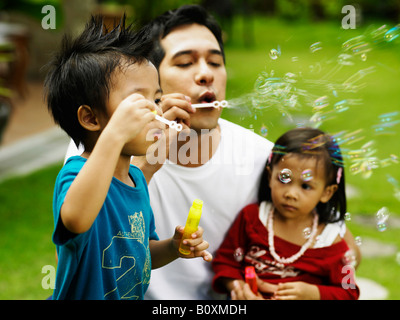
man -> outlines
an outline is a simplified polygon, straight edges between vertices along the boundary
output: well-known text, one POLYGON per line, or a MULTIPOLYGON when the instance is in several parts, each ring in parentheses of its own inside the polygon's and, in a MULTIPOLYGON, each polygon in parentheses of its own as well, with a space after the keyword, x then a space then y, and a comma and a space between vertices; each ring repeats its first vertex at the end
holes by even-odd
MULTIPOLYGON (((160 84, 165 95, 179 92, 182 96, 176 95, 176 105, 163 105, 164 116, 172 120, 181 120, 190 125, 190 134, 179 134, 175 142, 171 143, 168 160, 150 179, 152 168, 148 164, 141 167, 149 181, 151 205, 155 213, 156 229, 161 237, 169 232, 169 225, 178 222, 184 225, 192 202, 196 198, 203 200, 203 213, 199 224, 206 230, 211 253, 217 249, 222 241, 226 232, 238 213, 245 205, 256 201, 257 190, 261 173, 273 144, 267 140, 246 129, 220 118, 222 108, 204 108, 192 110, 190 103, 195 104, 225 99, 226 77, 225 60, 221 32, 217 23, 200 6, 188 5, 173 11, 169 11, 152 21, 149 25, 154 38, 155 47, 153 61, 160 72, 160 84)), ((212 270, 209 264, 189 262, 185 265, 175 261, 166 269, 153 272, 150 286, 145 299, 209 299, 216 298, 211 289, 212 270)))

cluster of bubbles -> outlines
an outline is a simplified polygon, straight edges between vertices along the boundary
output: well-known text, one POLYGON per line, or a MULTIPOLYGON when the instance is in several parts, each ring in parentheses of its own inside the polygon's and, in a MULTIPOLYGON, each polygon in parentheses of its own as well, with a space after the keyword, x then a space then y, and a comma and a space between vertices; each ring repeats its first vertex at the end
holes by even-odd
MULTIPOLYGON (((353 96, 366 86, 366 79, 376 71, 376 67, 367 65, 366 63, 374 47, 387 45, 400 36, 400 25, 391 28, 384 25, 376 29, 371 27, 363 34, 343 42, 340 51, 335 57, 323 62, 316 62, 308 66, 308 70, 301 69, 281 75, 277 75, 274 70, 261 72, 255 82, 253 92, 236 99, 232 99, 229 104, 242 110, 247 110, 255 119, 266 110, 276 110, 290 122, 294 122, 292 114, 296 111, 304 111, 311 116, 296 125, 318 128, 327 121, 345 116, 346 112, 352 108, 356 108, 364 103, 362 99, 353 96), (309 78, 307 71, 313 74, 321 75, 319 79, 309 78), (335 80, 339 74, 345 76, 341 81, 335 80), (360 63, 362 67, 354 70, 360 63)), ((394 135, 399 133, 400 114, 398 110, 380 114, 372 126, 355 130, 345 130, 332 134, 335 141, 340 147, 342 154, 351 174, 358 175, 366 179, 370 178, 376 169, 399 164, 399 156, 393 153, 388 156, 381 156, 374 139, 367 139, 368 135, 378 136, 385 135, 394 135)), ((375 214, 376 228, 380 233, 386 231, 389 212, 387 208, 383 207, 375 214)), ((393 195, 400 202, 400 184, 393 176, 386 174, 386 180, 393 189, 393 195)), ((284 52, 278 46, 269 51, 268 58, 274 63, 283 56, 284 52)), ((292 172, 288 169, 283 169, 279 174, 279 178, 282 183, 289 183, 292 178, 292 172)), ((310 45, 309 50, 312 55, 318 55, 323 49, 323 43, 319 41, 310 45)), ((355 255, 350 249, 343 258, 345 264, 355 264, 355 255)), ((301 178, 306 182, 313 179, 312 169, 306 169, 302 174, 301 178)), ((267 124, 262 124, 259 134, 265 137, 270 133, 267 124)), ((309 239, 311 228, 304 228, 303 233, 304 238, 309 239)), ((294 68, 301 59, 296 56, 290 58, 294 68)), ((362 245, 362 238, 358 236, 354 239, 357 245, 362 245)), ((346 213, 345 220, 351 221, 351 213, 346 213)), ((395 258, 400 265, 400 251, 395 258)))
MULTIPOLYGON (((287 72, 281 76, 276 75, 274 70, 261 72, 255 82, 253 92, 230 101, 230 105, 247 111, 256 119, 266 109, 279 111, 288 121, 293 122, 292 112, 300 110, 311 114, 310 118, 296 125, 301 126, 305 125, 317 128, 327 121, 337 118, 353 107, 363 105, 363 99, 348 97, 366 86, 366 77, 375 72, 375 66, 367 66, 355 71, 350 68, 357 63, 367 61, 368 55, 375 46, 389 43, 400 36, 400 25, 390 28, 384 25, 376 29, 370 28, 363 34, 350 39, 342 43, 340 52, 324 64, 320 62, 316 62, 309 66, 309 71, 314 74, 321 74, 320 78, 316 79, 307 76, 307 70, 302 69, 292 72, 287 72), (334 75, 346 75, 342 81, 333 80, 334 75)), ((355 175, 359 174, 364 178, 369 178, 375 169, 386 167, 393 164, 398 164, 398 156, 394 154, 382 159, 377 156, 377 151, 374 140, 365 141, 364 129, 350 131, 342 131, 336 134, 338 142, 342 149, 343 156, 350 162, 350 172, 355 175), (360 147, 355 147, 357 142, 363 143, 360 147)), ((400 123, 400 111, 395 111, 379 115, 376 123, 370 128, 365 128, 368 132, 377 135, 391 135, 396 134, 400 123)), ((278 60, 283 54, 281 48, 277 46, 269 51, 268 57, 272 60, 278 60)), ((315 54, 323 49, 323 43, 319 41, 310 45, 309 49, 311 54, 315 54)), ((260 134, 265 137, 269 134, 268 125, 262 124, 260 134)), ((299 62, 299 57, 292 57, 291 61, 295 63, 299 62)))
MULTIPOLYGON (((293 178, 293 174, 291 170, 287 168, 283 168, 279 173, 278 177, 281 182, 285 184, 287 184, 291 182, 293 178)), ((311 169, 306 169, 301 173, 300 178, 303 182, 308 182, 312 180, 313 178, 313 173, 311 169)))

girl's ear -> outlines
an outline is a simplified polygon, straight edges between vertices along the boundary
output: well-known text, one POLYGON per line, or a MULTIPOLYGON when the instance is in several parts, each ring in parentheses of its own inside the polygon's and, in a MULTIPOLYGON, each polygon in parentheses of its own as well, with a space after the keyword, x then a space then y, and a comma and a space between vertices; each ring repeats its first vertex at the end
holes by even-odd
POLYGON ((101 128, 100 124, 97 117, 93 111, 90 106, 85 105, 81 105, 78 110, 77 112, 78 120, 82 127, 89 131, 99 131, 101 128))
POLYGON ((321 197, 320 202, 325 203, 327 203, 338 189, 338 185, 337 184, 334 184, 327 186, 324 191, 321 197))

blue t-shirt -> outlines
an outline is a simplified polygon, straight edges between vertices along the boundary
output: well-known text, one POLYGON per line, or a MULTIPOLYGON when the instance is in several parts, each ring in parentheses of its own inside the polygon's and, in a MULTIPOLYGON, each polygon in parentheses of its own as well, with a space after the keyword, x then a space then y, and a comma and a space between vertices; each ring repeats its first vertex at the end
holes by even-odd
POLYGON ((80 234, 73 234, 66 229, 60 218, 60 210, 69 187, 87 160, 79 156, 69 158, 59 173, 55 184, 53 204, 54 224, 53 242, 57 245, 58 261, 55 289, 53 295, 53 299, 142 299, 150 281, 151 265, 151 260, 149 248, 149 239, 159 240, 155 230, 154 216, 150 205, 147 184, 142 172, 135 166, 130 166, 129 173, 135 184, 135 188, 129 186, 113 177, 105 202, 93 224, 87 232, 80 234))

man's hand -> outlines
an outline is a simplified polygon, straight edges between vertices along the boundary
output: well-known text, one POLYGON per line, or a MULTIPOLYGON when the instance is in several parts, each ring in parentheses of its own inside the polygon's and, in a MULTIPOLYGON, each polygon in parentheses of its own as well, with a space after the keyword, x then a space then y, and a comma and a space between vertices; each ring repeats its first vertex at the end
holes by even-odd
POLYGON ((179 93, 173 93, 171 94, 167 94, 162 96, 161 101, 161 107, 163 111, 163 115, 166 119, 176 121, 183 124, 183 129, 188 129, 190 126, 190 114, 196 112, 196 109, 191 107, 191 101, 190 97, 184 95, 179 93))

